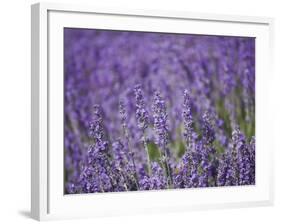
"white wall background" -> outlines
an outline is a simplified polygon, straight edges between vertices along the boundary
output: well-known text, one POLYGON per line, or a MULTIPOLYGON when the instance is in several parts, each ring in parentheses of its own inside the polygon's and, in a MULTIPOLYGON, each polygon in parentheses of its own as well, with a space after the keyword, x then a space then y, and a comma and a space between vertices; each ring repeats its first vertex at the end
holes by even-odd
MULTIPOLYGON (((35 222, 29 218, 30 201, 30 5, 37 1, 25 0, 2 0, 0 10, 0 128, 0 223, 30 223, 35 222)), ((281 168, 281 146, 279 138, 281 121, 281 88, 280 69, 279 64, 281 53, 280 45, 281 35, 281 8, 278 4, 279 0, 263 0, 259 1, 241 0, 230 1, 220 0, 142 0, 137 1, 129 0, 80 0, 79 4, 96 5, 101 7, 170 10, 245 15, 275 17, 275 68, 274 93, 268 98, 277 106, 272 111, 272 139, 275 143, 275 206, 267 207, 204 211, 195 211, 191 212, 143 216, 138 216, 118 218, 104 218, 96 220, 79 220, 79 223, 152 223, 194 223, 198 224, 203 223, 236 223, 281 223, 281 217, 281 176, 279 172, 281 168)), ((78 2, 74 0, 57 0, 57 2, 72 3, 78 2)), ((77 220, 58 222, 60 223, 77 223, 77 220)))

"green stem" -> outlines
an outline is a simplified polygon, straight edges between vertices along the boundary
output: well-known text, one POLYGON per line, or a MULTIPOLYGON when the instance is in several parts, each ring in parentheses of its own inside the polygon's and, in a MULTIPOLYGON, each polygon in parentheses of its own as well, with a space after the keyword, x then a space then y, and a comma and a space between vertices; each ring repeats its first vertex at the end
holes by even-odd
POLYGON ((161 152, 163 160, 162 161, 163 166, 165 170, 166 175, 168 180, 167 187, 169 188, 173 188, 172 179, 172 177, 169 164, 168 161, 167 149, 165 147, 164 152, 164 154, 161 152))
POLYGON ((136 167, 133 153, 131 149, 130 137, 129 136, 128 130, 124 127, 124 134, 127 140, 128 147, 130 158, 133 164, 134 170, 134 175, 135 181, 137 188, 138 191, 139 189, 139 179, 137 174, 137 170, 136 167))
POLYGON ((148 165, 147 163, 148 173, 150 177, 152 173, 151 168, 151 163, 149 153, 147 143, 145 130, 143 133, 143 142, 146 153, 147 159, 147 161, 148 165))

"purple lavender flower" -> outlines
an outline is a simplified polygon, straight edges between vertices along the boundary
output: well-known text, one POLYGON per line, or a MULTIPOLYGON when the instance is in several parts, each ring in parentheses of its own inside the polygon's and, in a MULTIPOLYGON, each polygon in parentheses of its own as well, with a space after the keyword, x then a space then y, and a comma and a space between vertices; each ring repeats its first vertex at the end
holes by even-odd
POLYGON ((129 157, 129 159, 132 163, 134 175, 133 173, 134 178, 133 176, 134 181, 136 184, 137 190, 139 187, 139 181, 137 173, 137 171, 135 163, 134 154, 132 150, 131 141, 129 134, 129 133, 126 121, 127 119, 127 115, 123 101, 120 101, 119 104, 119 110, 121 117, 121 122, 123 130, 124 135, 126 140, 129 157))
POLYGON ((127 124, 127 115, 124 103, 121 99, 121 101, 119 101, 119 111, 121 119, 121 123, 123 131, 124 134, 126 138, 129 138, 129 136, 127 124))
POLYGON ((104 132, 102 119, 99 105, 95 105, 93 108, 92 120, 90 124, 90 128, 89 136, 94 140, 94 144, 89 146, 87 157, 85 162, 85 166, 81 174, 81 184, 83 192, 107 192, 113 190, 113 185, 112 180, 110 176, 110 169, 111 165, 109 159, 109 151, 108 142, 104 140, 104 132))
POLYGON ((154 114, 153 113, 154 123, 154 128, 156 135, 156 142, 162 153, 162 158, 161 158, 166 170, 168 180, 168 184, 171 185, 172 183, 172 178, 170 165, 168 159, 170 155, 167 145, 168 143, 168 138, 167 115, 165 103, 163 99, 158 91, 155 91, 154 96, 153 110, 154 114))
POLYGON ((222 155, 219 161, 218 171, 217 178, 217 186, 234 186, 238 184, 237 179, 234 161, 231 156, 231 155, 228 151, 222 155))
POLYGON ((232 134, 232 138, 234 146, 234 148, 236 151, 237 155, 237 159, 239 176, 239 183, 240 185, 251 184, 251 176, 250 178, 251 172, 251 163, 249 150, 247 145, 246 142, 245 136, 243 135, 238 127, 236 127, 232 134))
POLYGON ((120 139, 112 143, 112 148, 114 156, 114 160, 113 167, 111 167, 112 171, 113 171, 114 179, 116 182, 115 186, 116 184, 117 189, 114 190, 117 191, 125 191, 132 190, 134 187, 135 183, 137 188, 138 188, 137 183, 135 177, 135 169, 131 169, 130 165, 130 161, 128 157, 128 153, 125 147, 122 143, 120 139), (134 183, 130 183, 133 181, 134 179, 134 183))
POLYGON ((167 185, 167 180, 163 170, 161 166, 156 162, 152 162, 152 174, 150 178, 147 174, 141 175, 142 177, 140 183, 140 188, 143 190, 153 190, 166 189, 167 185))
POLYGON ((146 175, 144 176, 142 176, 140 180, 140 189, 143 190, 150 190, 151 188, 151 182, 150 178, 146 175))
POLYGON ((251 139, 249 147, 250 159, 251 167, 250 180, 251 184, 255 184, 255 138, 254 135, 251 139))
POLYGON ((81 183, 82 189, 83 191, 88 193, 97 192, 107 192, 112 190, 113 188, 112 184, 111 179, 108 172, 111 166, 110 165, 107 156, 108 145, 107 142, 97 142, 94 146, 90 146, 88 152, 86 164, 81 174, 81 183))
POLYGON ((184 137, 186 140, 187 147, 190 148, 197 136, 193 128, 193 118, 191 112, 191 101, 189 92, 186 89, 184 92, 184 99, 182 115, 183 119, 184 127, 184 137))
POLYGON ((199 181, 199 187, 205 187, 212 186, 216 184, 218 162, 216 152, 214 146, 212 145, 215 140, 215 132, 211 123, 211 120, 208 112, 204 112, 202 122, 202 140, 198 143, 197 144, 197 150, 200 155, 200 166, 202 170, 200 174, 199 181))
POLYGON ((140 85, 136 85, 134 89, 136 102, 136 116, 138 127, 144 132, 146 128, 147 130, 148 124, 148 114, 146 108, 145 110, 145 105, 144 100, 143 93, 140 85))
POLYGON ((142 141, 146 152, 147 162, 147 166, 149 174, 150 176, 151 172, 151 164, 148 151, 147 143, 146 130, 148 126, 148 114, 146 108, 145 110, 145 105, 144 100, 143 93, 140 85, 136 85, 134 89, 136 102, 136 117, 138 126, 142 133, 142 141))
POLYGON ((191 156, 190 175, 189 184, 188 182, 187 187, 198 187, 199 185, 199 180, 200 176, 199 172, 200 160, 200 154, 196 152, 191 154, 192 158, 191 156))
POLYGON ((208 145, 213 143, 215 139, 215 133, 213 127, 212 129, 211 120, 208 112, 205 112, 203 115, 203 128, 202 132, 203 136, 202 139, 204 143, 208 145))
POLYGON ((163 170, 161 166, 156 162, 153 162, 152 165, 152 176, 150 182, 151 180, 152 189, 165 189, 167 185, 167 181, 163 170))
POLYGON ((98 105, 94 105, 93 108, 92 117, 92 121, 90 122, 89 133, 90 138, 91 138, 96 142, 100 142, 103 140, 104 136, 104 131, 103 127, 100 106, 98 105))
POLYGON ((167 115, 165 103, 163 99, 160 94, 160 92, 156 91, 154 94, 154 100, 153 109, 154 115, 153 113, 154 123, 154 127, 156 135, 156 142, 162 151, 164 155, 168 155, 168 148, 167 150, 168 138, 169 138, 168 134, 167 119, 167 115))

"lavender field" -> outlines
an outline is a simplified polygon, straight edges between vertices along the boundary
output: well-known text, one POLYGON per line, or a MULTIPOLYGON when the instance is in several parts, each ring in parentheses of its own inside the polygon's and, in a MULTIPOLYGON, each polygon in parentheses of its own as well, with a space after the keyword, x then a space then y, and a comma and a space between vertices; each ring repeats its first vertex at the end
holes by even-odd
POLYGON ((248 185, 255 185, 255 39, 248 37, 234 37, 176 34, 114 31, 64 28, 64 154, 65 194, 151 190, 248 185))

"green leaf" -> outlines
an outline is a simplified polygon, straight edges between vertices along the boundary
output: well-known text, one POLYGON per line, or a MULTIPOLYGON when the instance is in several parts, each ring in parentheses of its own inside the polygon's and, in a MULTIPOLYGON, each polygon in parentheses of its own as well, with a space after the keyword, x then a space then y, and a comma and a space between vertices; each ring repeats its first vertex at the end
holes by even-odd
POLYGON ((160 153, 159 149, 155 143, 153 142, 148 142, 147 144, 148 154, 151 161, 159 161, 160 159, 160 153))
POLYGON ((181 158, 185 152, 186 150, 185 144, 181 141, 177 141, 176 143, 177 155, 180 159, 181 158))
POLYGON ((224 153, 225 150, 223 146, 216 140, 215 140, 213 144, 217 153, 220 154, 224 153))

